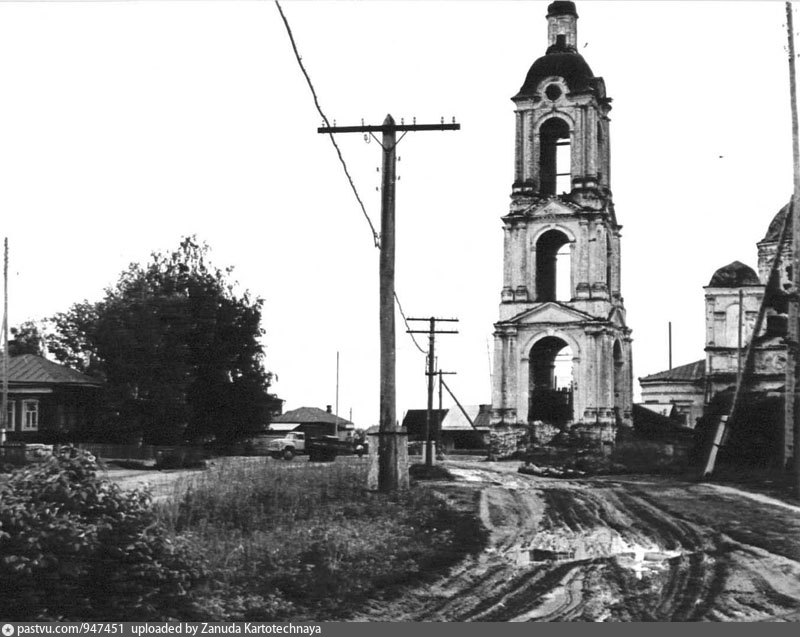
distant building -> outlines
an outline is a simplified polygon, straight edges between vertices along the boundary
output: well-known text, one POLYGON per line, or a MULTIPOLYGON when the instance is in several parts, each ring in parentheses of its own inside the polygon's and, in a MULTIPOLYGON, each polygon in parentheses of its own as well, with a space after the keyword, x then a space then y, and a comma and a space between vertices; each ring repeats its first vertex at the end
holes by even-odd
POLYGON ((269 428, 269 432, 278 433, 283 433, 291 431, 300 431, 312 436, 334 435, 343 440, 349 440, 353 438, 355 428, 352 422, 333 414, 330 404, 324 410, 314 407, 300 407, 273 418, 269 428))
POLYGON ((642 407, 672 419, 685 426, 694 427, 697 420, 702 416, 705 399, 705 359, 694 362, 644 377, 639 379, 642 390, 642 407))
MULTIPOLYGON (((433 439, 440 438, 443 450, 448 453, 461 449, 481 449, 486 447, 490 430, 491 405, 464 405, 465 414, 459 408, 432 410, 432 419, 430 432, 433 439)), ((427 415, 427 409, 412 409, 407 411, 401 425, 406 429, 409 441, 424 441, 427 415)))
POLYGON ((644 407, 659 412, 659 406, 674 405, 677 413, 685 417, 689 426, 694 426, 698 413, 704 411, 710 417, 728 414, 740 374, 747 374, 744 390, 747 401, 739 422, 733 424, 732 429, 738 432, 734 447, 738 453, 747 454, 749 448, 760 444, 762 457, 768 453, 783 464, 793 455, 793 433, 791 427, 785 427, 781 410, 784 401, 787 355, 787 295, 791 270, 790 205, 786 204, 773 218, 763 239, 758 242, 758 272, 740 261, 734 261, 716 270, 705 288, 705 359, 700 361, 640 378, 644 407))
POLYGON ((93 429, 97 413, 98 397, 101 382, 82 373, 33 354, 24 354, 9 358, 7 430, 6 436, 8 441, 37 442, 49 443, 74 440, 82 430, 93 429))
MULTIPOLYGON (((408 409, 405 414, 402 421, 402 426, 406 431, 410 442, 426 440, 425 432, 427 416, 427 409, 408 409)), ((434 436, 448 411, 447 409, 432 409, 431 436, 434 436)))
POLYGON ((491 405, 486 404, 482 405, 464 405, 464 411, 456 407, 448 410, 441 424, 441 435, 443 448, 447 453, 460 449, 473 449, 486 447, 490 430, 491 405))

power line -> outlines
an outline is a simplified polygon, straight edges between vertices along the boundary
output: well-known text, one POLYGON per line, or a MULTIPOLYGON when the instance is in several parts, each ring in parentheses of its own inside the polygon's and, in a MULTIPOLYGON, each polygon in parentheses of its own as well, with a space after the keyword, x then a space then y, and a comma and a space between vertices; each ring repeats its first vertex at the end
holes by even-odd
MULTIPOLYGON (((315 106, 327 127, 331 127, 329 121, 322 109, 315 89, 301 58, 290 26, 278 0, 275 0, 275 4, 279 12, 288 34, 295 57, 312 94, 315 106)), ((380 236, 368 214, 351 176, 349 170, 333 134, 329 132, 329 138, 334 147, 345 174, 371 230, 375 247, 380 249, 380 236)))
POLYGON ((399 298, 395 292, 394 296, 398 309, 403 320, 409 335, 417 349, 423 354, 426 354, 426 352, 419 344, 411 331, 411 327, 409 324, 409 320, 405 314, 401 305, 399 298))
MULTIPOLYGON (((310 89, 317 110, 325 123, 327 128, 331 128, 327 117, 322 109, 315 89, 299 53, 291 28, 278 0, 274 1, 287 31, 295 57, 310 89)), ((373 234, 373 238, 376 248, 381 249, 380 235, 376 230, 359 194, 334 136, 333 132, 328 132, 329 137, 335 149, 349 183, 373 234)), ((411 330, 398 295, 394 292, 394 300, 407 329, 411 330)), ((421 354, 427 353, 420 345, 412 333, 408 332, 414 345, 421 354)), ((441 128, 437 124, 436 129, 441 128)))

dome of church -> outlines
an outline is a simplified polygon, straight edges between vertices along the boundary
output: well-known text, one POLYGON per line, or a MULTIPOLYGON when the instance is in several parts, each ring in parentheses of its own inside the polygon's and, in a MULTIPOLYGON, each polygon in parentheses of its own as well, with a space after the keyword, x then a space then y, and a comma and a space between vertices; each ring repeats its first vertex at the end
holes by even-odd
POLYGON ((762 285, 754 270, 745 264, 735 261, 715 271, 707 287, 740 287, 762 285))
POLYGON ((546 54, 535 61, 529 70, 524 83, 515 97, 517 98, 533 96, 540 82, 548 77, 557 76, 564 78, 570 91, 576 92, 594 88, 594 75, 588 64, 582 56, 566 45, 555 44, 549 47, 546 54))
POLYGON ((787 203, 776 215, 772 220, 764 237, 761 242, 778 242, 780 238, 780 234, 790 207, 790 203, 787 203))

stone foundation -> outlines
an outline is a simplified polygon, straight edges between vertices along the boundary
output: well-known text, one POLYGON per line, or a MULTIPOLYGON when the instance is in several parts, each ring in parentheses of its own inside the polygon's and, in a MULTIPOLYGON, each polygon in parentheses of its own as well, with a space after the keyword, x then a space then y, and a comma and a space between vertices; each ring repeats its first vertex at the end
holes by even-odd
POLYGON ((369 466, 367 480, 367 489, 376 491, 379 487, 379 456, 380 438, 388 436, 396 437, 398 460, 395 468, 397 472, 395 478, 399 490, 407 490, 409 487, 407 434, 405 430, 393 432, 380 432, 378 427, 371 427, 367 432, 369 444, 369 466))
POLYGON ((539 421, 535 421, 530 427, 531 437, 531 443, 538 445, 547 445, 560 433, 564 430, 564 428, 539 421))
POLYGON ((529 426, 509 426, 496 428, 491 431, 489 437, 489 460, 498 460, 512 457, 516 452, 525 452, 530 442, 531 438, 529 426))
POLYGON ((591 446, 606 444, 615 444, 617 433, 617 425, 608 423, 576 423, 569 427, 569 436, 576 438, 578 442, 591 446))
POLYGON ((520 423, 513 425, 501 425, 493 427, 490 435, 489 458, 495 460, 513 457, 516 452, 524 452, 532 448, 550 445, 586 448, 601 448, 611 449, 617 440, 618 431, 629 430, 628 426, 619 428, 615 424, 601 423, 575 423, 570 425, 558 426, 539 421, 530 424, 520 423))

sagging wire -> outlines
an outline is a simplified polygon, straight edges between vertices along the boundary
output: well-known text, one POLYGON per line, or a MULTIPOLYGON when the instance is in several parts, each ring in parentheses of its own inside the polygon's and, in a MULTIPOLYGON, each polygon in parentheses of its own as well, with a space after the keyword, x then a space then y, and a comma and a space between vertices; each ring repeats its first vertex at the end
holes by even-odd
MULTIPOLYGON (((326 126, 330 127, 329 121, 321 107, 316 91, 299 53, 291 28, 278 0, 274 0, 287 32, 296 59, 312 94, 315 106, 326 126)), ((335 149, 349 183, 373 234, 373 240, 376 248, 381 249, 380 235, 376 230, 368 214, 351 176, 349 170, 333 134, 329 132, 329 137, 335 149)), ((408 331, 411 329, 397 294, 395 291, 394 300, 408 331)), ((426 354, 425 350, 420 346, 413 334, 409 334, 413 343, 422 354, 426 354)))
MULTIPOLYGON (((330 127, 330 122, 321 107, 315 88, 303 63, 296 44, 291 28, 278 0, 275 0, 275 4, 279 12, 288 34, 295 57, 312 94, 315 106, 327 127, 330 127)), ((342 154, 333 134, 329 132, 329 137, 334 147, 345 174, 371 230, 375 247, 380 249, 380 236, 367 212, 364 204, 358 192, 342 154)))
MULTIPOLYGON (((408 321, 396 292, 395 291, 394 297, 396 304, 406 327, 407 331, 411 330, 411 326, 409 325, 408 321)), ((427 355, 427 352, 420 346, 415 337, 413 333, 408 332, 413 342, 416 347, 422 354, 427 355)))

